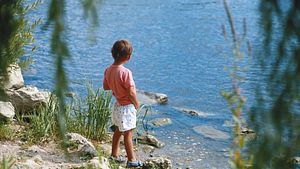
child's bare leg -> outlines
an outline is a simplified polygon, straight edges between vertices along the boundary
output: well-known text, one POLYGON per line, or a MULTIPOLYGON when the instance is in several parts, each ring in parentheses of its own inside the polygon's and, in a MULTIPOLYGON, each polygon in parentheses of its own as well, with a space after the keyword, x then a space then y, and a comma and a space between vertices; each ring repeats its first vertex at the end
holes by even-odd
POLYGON ((112 150, 111 154, 113 157, 117 157, 119 153, 120 139, 121 135, 122 137, 122 132, 120 132, 118 128, 117 128, 114 133, 113 135, 112 144, 112 150))
POLYGON ((125 148, 127 155, 128 161, 136 161, 135 155, 133 149, 133 144, 132 140, 133 134, 133 130, 131 129, 132 130, 125 131, 124 134, 124 138, 125 148))

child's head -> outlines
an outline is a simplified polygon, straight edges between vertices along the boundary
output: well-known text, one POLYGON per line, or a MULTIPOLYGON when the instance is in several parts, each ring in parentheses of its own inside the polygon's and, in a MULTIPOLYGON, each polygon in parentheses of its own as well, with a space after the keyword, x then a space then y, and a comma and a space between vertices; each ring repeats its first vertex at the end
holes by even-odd
POLYGON ((119 40, 115 42, 111 50, 112 54, 113 57, 115 61, 125 61, 129 60, 133 50, 131 43, 127 40, 125 39, 121 39, 123 40, 119 40))

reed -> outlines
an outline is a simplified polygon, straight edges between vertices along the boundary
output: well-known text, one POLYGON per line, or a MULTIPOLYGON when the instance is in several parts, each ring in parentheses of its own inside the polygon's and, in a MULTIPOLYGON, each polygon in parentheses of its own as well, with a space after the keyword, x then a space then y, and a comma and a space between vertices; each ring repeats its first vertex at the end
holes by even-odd
POLYGON ((57 98, 53 95, 52 94, 47 105, 43 107, 36 109, 33 113, 28 116, 29 120, 29 124, 27 127, 27 131, 28 141, 34 143, 42 142, 47 140, 51 138, 55 138, 58 132, 57 123, 56 118, 58 110, 58 105, 57 98))
POLYGON ((72 131, 77 132, 91 139, 102 140, 106 134, 111 113, 110 109, 112 98, 112 93, 99 89, 95 91, 92 85, 88 83, 87 88, 87 92, 88 94, 83 103, 80 99, 74 99, 71 106, 70 110, 67 114, 68 131, 72 131))
POLYGON ((6 156, 3 156, 0 166, 0 169, 11 169, 15 163, 15 159, 12 157, 7 158, 6 156))

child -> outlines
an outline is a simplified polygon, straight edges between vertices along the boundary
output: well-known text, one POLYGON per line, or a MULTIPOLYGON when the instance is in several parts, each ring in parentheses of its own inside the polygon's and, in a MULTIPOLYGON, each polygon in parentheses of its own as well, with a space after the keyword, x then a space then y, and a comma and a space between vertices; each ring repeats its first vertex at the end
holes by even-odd
POLYGON ((112 56, 115 62, 105 70, 104 75, 103 86, 104 90, 112 90, 113 94, 116 99, 116 103, 112 111, 112 123, 116 128, 113 135, 112 142, 112 150, 110 159, 120 162, 125 162, 121 157, 122 156, 118 156, 119 152, 120 139, 121 135, 124 135, 124 142, 128 160, 127 163, 127 167, 141 167, 143 164, 139 161, 137 161, 133 150, 133 141, 132 143, 133 130, 136 126, 136 112, 139 107, 139 103, 136 96, 136 90, 131 71, 123 66, 126 62, 130 60, 133 49, 129 41, 127 40, 117 40, 114 44, 111 50, 112 56))

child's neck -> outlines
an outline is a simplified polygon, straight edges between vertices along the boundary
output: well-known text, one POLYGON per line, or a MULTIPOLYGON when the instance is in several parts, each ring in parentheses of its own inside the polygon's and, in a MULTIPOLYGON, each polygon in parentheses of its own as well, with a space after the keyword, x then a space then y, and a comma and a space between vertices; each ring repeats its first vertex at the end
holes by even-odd
POLYGON ((119 66, 124 64, 128 61, 114 61, 113 65, 115 65, 119 66))

